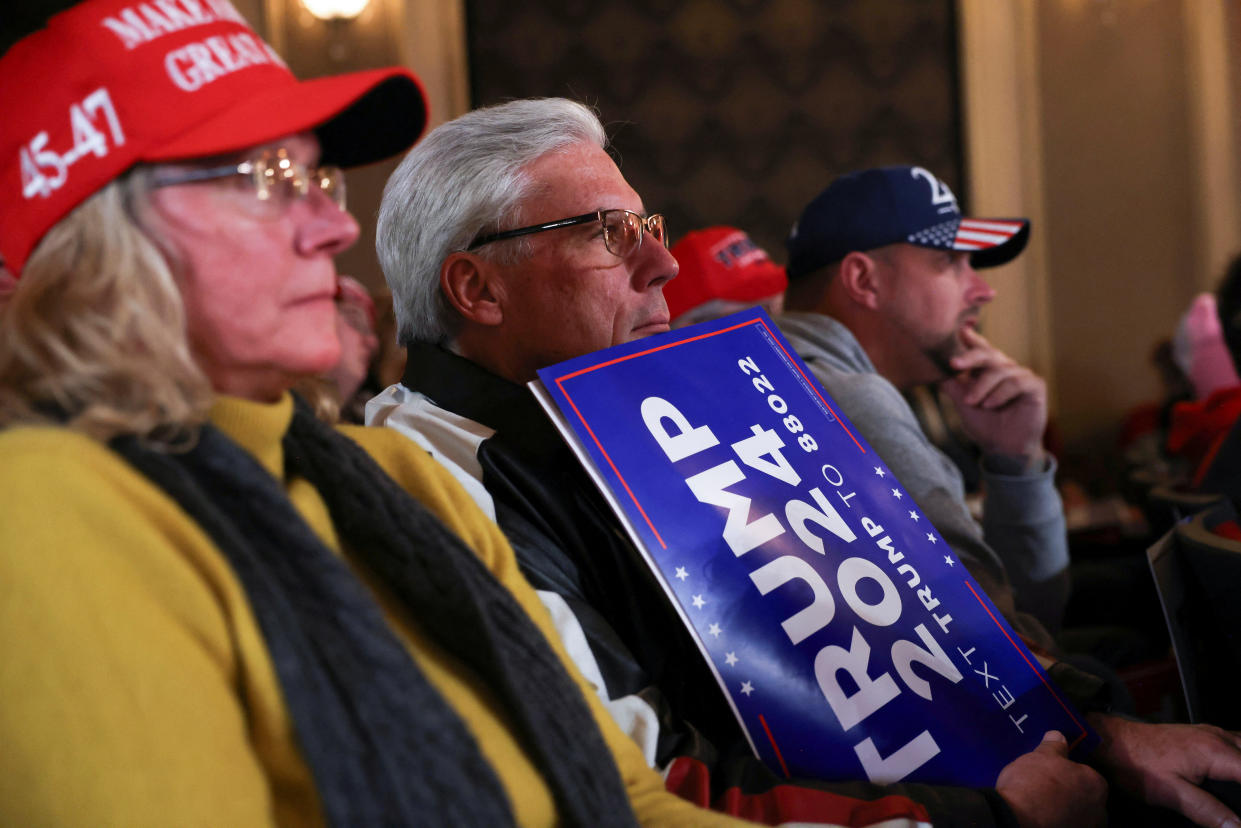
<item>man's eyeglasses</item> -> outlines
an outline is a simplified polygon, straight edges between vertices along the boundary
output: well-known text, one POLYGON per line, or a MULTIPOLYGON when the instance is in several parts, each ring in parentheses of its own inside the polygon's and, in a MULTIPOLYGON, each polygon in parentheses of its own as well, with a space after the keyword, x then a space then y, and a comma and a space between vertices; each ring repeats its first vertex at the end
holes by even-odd
POLYGON ((634 212, 621 209, 608 209, 535 225, 476 237, 466 249, 471 251, 489 243, 565 227, 585 224, 597 221, 602 223, 603 241, 607 250, 620 258, 625 258, 635 253, 640 249, 644 235, 648 232, 667 249, 669 242, 666 224, 663 214, 653 214, 645 218, 634 212))
POLYGON ((312 168, 291 159, 285 149, 279 149, 252 160, 246 160, 237 164, 214 167, 157 173, 150 184, 154 187, 164 187, 236 176, 245 176, 259 201, 283 204, 308 195, 313 187, 319 188, 341 210, 346 209, 346 192, 344 172, 336 166, 323 166, 312 168))

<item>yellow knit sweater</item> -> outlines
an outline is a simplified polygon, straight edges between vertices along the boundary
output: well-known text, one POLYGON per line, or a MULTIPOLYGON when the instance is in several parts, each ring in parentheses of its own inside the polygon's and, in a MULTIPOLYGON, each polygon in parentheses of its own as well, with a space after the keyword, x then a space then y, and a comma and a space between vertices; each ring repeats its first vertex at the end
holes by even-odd
MULTIPOLYGON (((65 429, 24 427, 0 432, 0 822, 7 825, 302 826, 323 824, 318 797, 297 745, 269 655, 242 588, 221 553, 175 503, 101 444, 65 429)), ((374 580, 358 569, 420 667, 467 724, 505 786, 519 825, 548 827, 557 823, 550 794, 487 688, 453 656, 437 648, 374 580)), ((346 430, 389 474, 465 540, 547 634, 566 665, 570 665, 536 596, 520 574, 508 542, 452 478, 412 442, 388 428, 346 430)), ((296 508, 330 548, 342 551, 325 505, 309 482, 285 477, 281 441, 292 414, 290 397, 272 406, 222 398, 212 420, 282 481, 296 508)), ((727 818, 698 810, 667 793, 633 744, 615 727, 589 687, 571 667, 617 760, 636 811, 644 824, 732 824, 727 818)))

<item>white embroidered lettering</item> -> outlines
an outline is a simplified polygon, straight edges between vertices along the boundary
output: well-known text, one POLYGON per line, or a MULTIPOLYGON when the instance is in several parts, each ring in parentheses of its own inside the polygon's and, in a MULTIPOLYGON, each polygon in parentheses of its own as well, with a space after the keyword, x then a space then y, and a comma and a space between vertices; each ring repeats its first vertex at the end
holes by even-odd
POLYGON ((46 198, 65 184, 71 166, 85 156, 105 157, 113 146, 122 146, 125 142, 124 133, 107 90, 101 87, 70 106, 68 115, 74 143, 68 151, 62 154, 48 147, 49 139, 48 131, 41 131, 19 150, 19 158, 23 198, 30 199, 37 197, 46 198), (107 134, 99 127, 100 115, 107 126, 107 134))

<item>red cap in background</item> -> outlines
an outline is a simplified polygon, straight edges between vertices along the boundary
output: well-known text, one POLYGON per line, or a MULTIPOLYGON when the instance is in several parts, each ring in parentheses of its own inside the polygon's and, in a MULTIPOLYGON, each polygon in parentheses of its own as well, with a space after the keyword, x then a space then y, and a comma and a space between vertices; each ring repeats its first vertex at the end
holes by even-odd
POLYGON ((672 320, 707 302, 717 299, 736 302, 753 302, 783 292, 787 287, 785 269, 772 261, 766 252, 755 244, 745 232, 735 228, 720 226, 689 232, 670 250, 680 266, 679 275, 665 285, 663 291, 672 320))

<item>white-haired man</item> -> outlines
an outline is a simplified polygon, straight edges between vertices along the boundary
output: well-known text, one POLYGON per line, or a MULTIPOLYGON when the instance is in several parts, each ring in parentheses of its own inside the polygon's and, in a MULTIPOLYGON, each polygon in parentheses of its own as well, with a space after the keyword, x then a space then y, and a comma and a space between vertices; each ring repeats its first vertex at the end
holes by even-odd
POLYGON ((594 486, 524 386, 542 366, 669 329, 662 286, 677 274, 662 216, 649 214, 606 151, 605 132, 591 111, 567 100, 519 101, 471 113, 433 131, 405 160, 387 185, 379 219, 378 250, 395 301, 400 340, 410 355, 403 382, 386 390, 368 406, 368 423, 395 427, 413 436, 456 474, 510 537, 524 572, 547 603, 572 655, 653 764, 666 768, 668 786, 698 800, 769 821, 858 825, 967 825, 1028 824, 1098 814, 1104 784, 1093 771, 1066 760, 1063 739, 1053 738, 1008 766, 996 789, 978 790, 914 784, 882 787, 856 781, 795 787, 769 773, 752 757, 714 679, 594 486))

